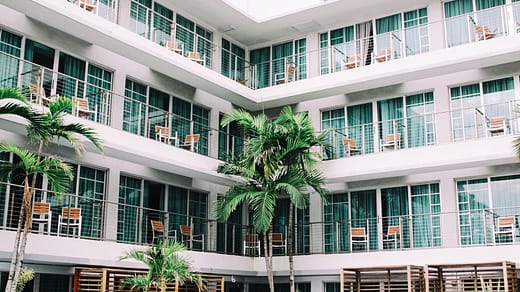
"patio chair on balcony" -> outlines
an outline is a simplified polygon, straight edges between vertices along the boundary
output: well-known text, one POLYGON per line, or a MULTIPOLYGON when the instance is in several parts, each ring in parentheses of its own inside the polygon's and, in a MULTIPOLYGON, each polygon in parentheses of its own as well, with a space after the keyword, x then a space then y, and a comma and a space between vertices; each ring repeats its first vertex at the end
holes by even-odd
POLYGON ((245 255, 249 255, 256 256, 256 255, 260 256, 260 242, 258 234, 246 234, 243 243, 243 254, 245 255))
POLYGON ((504 216, 502 217, 498 217, 495 224, 494 233, 495 244, 510 243, 514 243, 517 235, 516 220, 515 216, 504 216))
POLYGON ((368 235, 365 228, 363 227, 353 227, 350 229, 351 235, 350 246, 350 250, 353 251, 353 247, 361 245, 362 245, 367 252, 369 248, 369 240, 368 235))
POLYGON ((154 243, 159 239, 163 240, 170 239, 175 241, 176 239, 176 230, 172 230, 170 231, 166 230, 164 225, 162 221, 158 220, 151 220, 152 234, 152 243, 154 243))
POLYGON ((488 27, 489 26, 485 26, 475 25, 475 31, 477 35, 478 40, 486 40, 494 38, 496 35, 496 33, 490 31, 488 27))
POLYGON ((47 97, 45 91, 45 89, 35 84, 30 83, 29 86, 30 99, 31 101, 44 106, 49 106, 47 105, 55 99, 52 97, 47 97))
POLYGON ((400 149, 400 140, 401 138, 400 133, 393 133, 391 134, 387 134, 386 139, 381 141, 381 152, 385 150, 398 149, 400 149))
POLYGON ((50 233, 52 213, 52 212, 50 208, 50 203, 44 202, 36 202, 33 204, 32 215, 32 223, 40 225, 44 225, 47 224, 47 228, 46 231, 49 235, 50 233))
POLYGON ((58 237, 62 233, 62 229, 65 228, 67 236, 72 229, 72 235, 75 236, 77 235, 78 239, 81 235, 82 219, 81 208, 68 207, 63 207, 61 213, 58 218, 58 237))
POLYGON ((204 58, 201 58, 199 52, 193 51, 188 51, 187 54, 187 58, 192 61, 202 65, 204 66, 205 64, 204 58))
POLYGON ((345 157, 349 157, 352 155, 354 155, 360 153, 361 149, 358 147, 355 139, 353 139, 345 137, 343 140, 343 148, 345 157))
POLYGON ((286 241, 283 237, 283 234, 281 233, 271 233, 271 242, 273 250, 273 251, 276 249, 282 249, 284 255, 285 255, 287 250, 286 241))
POLYGON ((386 48, 384 49, 379 50, 375 53, 374 54, 374 59, 378 62, 385 62, 390 60, 392 55, 392 52, 390 48, 386 48))
POLYGON ((489 134, 492 135, 504 134, 506 129, 506 120, 505 116, 502 116, 498 117, 494 117, 490 118, 488 123, 487 125, 487 129, 489 134))
POLYGON ((75 2, 79 7, 88 11, 91 12, 95 10, 97 8, 98 2, 97 0, 76 0, 75 2))
POLYGON ((158 141, 163 142, 161 143, 172 144, 173 141, 173 145, 178 146, 178 135, 176 130, 172 136, 170 133, 170 128, 165 126, 156 125, 155 127, 156 139, 158 141))
POLYGON ((184 55, 184 48, 183 44, 176 41, 164 41, 164 46, 171 51, 172 51, 181 55, 184 55))
POLYGON ((347 69, 352 69, 360 66, 361 56, 359 55, 352 55, 354 56, 350 56, 343 60, 342 59, 343 66, 347 69))
POLYGON ((74 104, 74 115, 78 117, 84 118, 88 118, 91 115, 95 116, 94 117, 94 121, 98 120, 97 119, 97 109, 91 109, 87 98, 72 97, 72 100, 74 104))
POLYGON ((196 152, 198 152, 198 146, 200 138, 200 134, 187 134, 184 141, 185 142, 180 145, 181 148, 196 152))
POLYGON ((401 230, 401 226, 399 225, 390 225, 392 226, 388 226, 387 232, 384 236, 383 240, 383 244, 387 244, 386 246, 392 247, 394 249, 400 248, 401 246, 401 237, 402 239, 401 230))
POLYGON ((188 226, 182 225, 180 226, 181 242, 185 244, 187 243, 187 247, 191 250, 193 247, 193 242, 197 243, 197 242, 201 244, 201 250, 204 251, 204 234, 193 234, 193 230, 192 226, 188 226))
POLYGON ((290 63, 285 70, 285 71, 278 73, 275 74, 275 83, 276 85, 290 82, 295 81, 296 69, 296 64, 292 63, 290 63))

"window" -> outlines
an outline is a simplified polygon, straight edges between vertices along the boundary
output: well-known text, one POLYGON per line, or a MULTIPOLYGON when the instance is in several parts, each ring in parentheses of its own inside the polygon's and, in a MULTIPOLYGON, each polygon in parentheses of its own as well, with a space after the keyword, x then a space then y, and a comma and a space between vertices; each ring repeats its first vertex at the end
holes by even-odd
POLYGON ((123 130, 125 131, 143 136, 145 135, 145 120, 146 103, 147 87, 134 81, 127 79, 125 86, 125 94, 123 116, 123 130))
POLYGON ((406 103, 406 111, 407 145, 409 148, 429 145, 434 145, 436 141, 435 130, 434 102, 433 97, 433 92, 428 92, 407 96, 405 97, 406 103))
MULTIPOLYGON (((111 111, 111 107, 112 72, 91 64, 88 65, 87 80, 86 97, 88 97, 89 104, 96 106, 98 120, 97 122, 108 125, 110 124, 111 111)), ((89 119, 94 117, 93 115, 89 115, 89 119)))
MULTIPOLYGON (((299 209, 293 206, 293 224, 292 228, 293 244, 293 253, 298 254, 302 254, 309 253, 310 250, 309 208, 299 209)), ((273 232, 283 234, 283 238, 287 239, 287 231, 290 226, 288 226, 289 210, 290 202, 288 198, 278 199, 276 205, 275 211, 272 223, 273 225, 273 232)))
MULTIPOLYGON (((492 117, 505 117, 507 128, 513 127, 509 121, 514 115, 515 102, 513 77, 506 78, 450 88, 451 102, 452 111, 451 114, 453 133, 453 141, 458 141, 486 137, 490 135, 487 129, 487 125, 492 117)), ((506 129, 506 132, 511 132, 512 129, 506 129)))
POLYGON ((344 156, 343 149, 343 137, 345 137, 345 111, 343 107, 339 109, 327 110, 321 112, 321 131, 329 130, 328 138, 329 140, 329 144, 334 148, 334 153, 324 153, 324 159, 332 159, 344 156))
POLYGON ((201 234, 206 233, 206 224, 208 213, 207 215, 208 210, 207 193, 205 193, 173 186, 168 186, 168 201, 167 210, 169 214, 169 223, 170 229, 179 229, 179 225, 188 225, 193 224, 193 234, 201 234))
POLYGON ((22 37, 1 29, 0 30, 0 64, 3 64, 0 68, 0 87, 16 87, 18 84, 18 70, 19 62, 16 57, 19 57, 21 52, 21 43, 22 37))
POLYGON ((151 33, 152 9, 151 11, 152 5, 152 0, 132 0, 130 10, 130 29, 137 34, 146 38, 150 38, 151 33))
POLYGON ((222 48, 221 52, 222 56, 221 65, 221 74, 231 79, 241 82, 245 83, 245 50, 242 48, 222 38, 222 48))
POLYGON ((370 153, 374 153, 374 140, 373 121, 372 106, 372 103, 362 104, 347 107, 347 116, 348 130, 347 132, 348 138, 355 140, 356 144, 361 151, 362 154, 370 153))
POLYGON ((197 52, 200 54, 201 58, 205 60, 205 66, 211 68, 212 54, 212 32, 196 24, 192 21, 178 14, 176 16, 176 38, 179 42, 183 44, 185 52, 197 52))
POLYGON ((233 122, 225 126, 221 125, 221 122, 225 115, 221 114, 219 116, 219 123, 220 127, 219 132, 219 155, 218 159, 222 160, 226 160, 230 155, 239 156, 243 153, 243 149, 245 141, 245 134, 240 128, 236 122, 233 122))
POLYGON ((228 254, 233 254, 242 255, 243 251, 242 248, 243 242, 242 240, 244 235, 242 215, 242 204, 240 204, 230 215, 228 219, 225 223, 217 223, 217 251, 222 252, 228 254))

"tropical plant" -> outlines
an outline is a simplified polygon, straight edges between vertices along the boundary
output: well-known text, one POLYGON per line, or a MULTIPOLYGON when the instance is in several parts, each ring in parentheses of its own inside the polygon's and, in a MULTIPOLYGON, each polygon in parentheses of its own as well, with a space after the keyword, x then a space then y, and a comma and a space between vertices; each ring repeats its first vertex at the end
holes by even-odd
POLYGON ((290 197, 288 234, 287 238, 288 244, 287 250, 289 255, 291 288, 294 292, 294 275, 292 246, 293 208, 304 208, 308 206, 310 189, 314 190, 325 199, 325 191, 322 187, 324 179, 320 172, 315 168, 317 162, 321 160, 318 152, 314 151, 316 145, 326 147, 326 134, 315 135, 311 122, 304 113, 293 114, 291 107, 285 107, 276 120, 271 121, 263 114, 254 117, 246 111, 237 110, 224 117, 222 124, 224 126, 231 122, 236 122, 247 132, 248 138, 245 145, 245 151, 241 157, 234 157, 219 167, 217 172, 242 177, 244 182, 231 187, 226 194, 218 199, 216 209, 217 218, 221 221, 225 221, 241 202, 247 202, 252 214, 252 225, 263 237, 266 266, 270 291, 274 291, 274 281, 272 271, 272 245, 267 239, 272 232, 272 222, 277 199, 281 197, 290 197))
MULTIPOLYGON (((94 130, 79 123, 67 123, 65 120, 66 113, 71 110, 73 104, 71 100, 65 97, 57 97, 54 101, 49 103, 48 110, 42 113, 35 111, 24 99, 19 90, 15 89, 5 88, 0 91, 0 114, 15 114, 29 121, 27 128, 27 140, 33 144, 38 144, 38 149, 33 162, 34 165, 39 165, 41 162, 50 160, 59 161, 58 159, 50 157, 46 158, 42 158, 43 148, 55 139, 59 140, 62 139, 67 140, 79 155, 83 149, 83 144, 79 137, 83 137, 90 141, 98 150, 103 151, 102 145, 94 130)), ((25 249, 28 233, 30 226, 30 213, 32 209, 32 200, 36 187, 36 183, 38 175, 45 175, 49 180, 49 176, 46 172, 31 171, 31 178, 27 177, 24 181, 24 191, 22 209, 17 230, 6 291, 15 291, 25 253, 25 249)), ((66 165, 62 163, 64 174, 68 174, 65 169, 66 165)), ((64 189, 61 191, 57 190, 56 194, 63 193, 64 189)), ((67 186, 71 183, 68 181, 67 186)))
POLYGON ((152 289, 163 292, 166 291, 168 284, 175 283, 182 286, 187 281, 194 283, 201 290, 205 290, 200 276, 192 272, 191 266, 188 260, 180 255, 181 252, 185 251, 185 247, 181 244, 171 240, 167 240, 163 242, 159 241, 154 245, 144 250, 131 250, 121 258, 121 260, 130 258, 143 263, 148 267, 147 273, 143 275, 135 275, 124 280, 122 286, 130 286, 131 291, 142 291, 146 292, 152 289))
POLYGON ((34 279, 34 271, 31 269, 24 267, 23 266, 20 273, 19 282, 18 280, 16 291, 18 292, 22 292, 24 289, 27 283, 34 279))

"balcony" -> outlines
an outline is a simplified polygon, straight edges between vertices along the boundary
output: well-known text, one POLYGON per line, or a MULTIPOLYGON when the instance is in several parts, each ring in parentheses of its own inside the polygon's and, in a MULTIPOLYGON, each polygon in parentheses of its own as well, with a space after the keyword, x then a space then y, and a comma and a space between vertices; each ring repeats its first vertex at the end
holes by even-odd
MULTIPOLYGON (((325 254, 360 253, 478 246, 504 246, 520 244, 520 205, 501 208, 485 208, 469 210, 460 210, 454 213, 440 212, 342 220, 335 220, 297 224, 293 227, 293 252, 298 255, 325 254), (453 242, 448 247, 445 242, 453 242)), ((93 196, 87 192, 79 195, 67 194, 61 199, 55 198, 49 190, 36 189, 34 202, 46 202, 50 204, 50 209, 43 213, 34 214, 31 232, 46 236, 101 241, 109 241, 115 238, 117 242, 135 245, 149 245, 154 241, 154 235, 151 220, 163 221, 165 230, 174 231, 172 239, 185 242, 191 251, 219 253, 252 257, 262 255, 262 236, 257 237, 261 247, 252 251, 244 248, 247 235, 256 234, 251 226, 229 223, 221 223, 176 212, 141 207, 127 203, 115 203, 93 196), (81 226, 61 222, 64 208, 76 208, 80 210, 81 226), (179 226, 191 226, 193 235, 203 234, 203 241, 187 243, 186 238, 181 235, 179 226)), ((22 197, 22 186, 2 183, 0 197, 0 228, 6 230, 16 230, 22 197)), ((288 226, 274 226, 273 230, 279 234, 282 240, 287 239, 288 226)), ((286 256, 287 244, 273 251, 275 256, 286 256)))

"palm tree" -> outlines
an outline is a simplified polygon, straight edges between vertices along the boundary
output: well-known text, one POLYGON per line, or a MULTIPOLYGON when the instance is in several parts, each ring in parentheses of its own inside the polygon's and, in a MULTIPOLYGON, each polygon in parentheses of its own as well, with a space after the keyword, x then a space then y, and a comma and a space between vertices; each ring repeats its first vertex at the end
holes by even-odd
POLYGON ((153 288, 162 292, 166 291, 168 284, 173 283, 177 283, 177 285, 182 285, 187 281, 195 283, 200 291, 204 289, 200 276, 193 273, 190 263, 184 258, 179 255, 180 252, 185 251, 185 247, 181 244, 174 241, 167 240, 163 242, 160 241, 146 250, 131 250, 120 259, 126 259, 130 258, 141 262, 148 266, 148 272, 144 275, 135 275, 126 279, 123 283, 124 286, 130 286, 131 291, 149 291, 153 288))
MULTIPOLYGON (((59 196, 68 190, 73 177, 72 169, 69 165, 54 157, 49 157, 41 158, 30 151, 21 149, 17 146, 12 144, 0 143, 0 153, 11 153, 19 159, 18 163, 0 162, 0 180, 5 181, 10 181, 13 175, 20 175, 23 181, 23 200, 18 222, 17 233, 15 240, 15 246, 17 249, 14 253, 23 255, 27 238, 28 232, 31 226, 32 194, 34 190, 31 187, 31 181, 34 177, 34 174, 44 175, 47 179, 52 192, 59 196)), ((13 272, 17 268, 21 271, 21 258, 19 257, 19 261, 15 262, 16 266, 12 265, 10 269, 10 276, 6 287, 6 291, 15 291, 20 273, 16 274, 13 272)))
POLYGON ((325 191, 322 187, 324 180, 320 172, 315 169, 316 162, 320 160, 317 152, 311 151, 314 146, 324 146, 326 134, 315 136, 311 122, 305 114, 293 114, 291 108, 286 106, 276 120, 271 121, 263 114, 254 117, 242 110, 233 111, 223 119, 222 124, 225 125, 231 122, 236 122, 247 131, 248 138, 243 156, 239 158, 235 158, 220 166, 218 171, 222 173, 239 176, 245 179, 244 183, 231 187, 226 194, 217 201, 216 208, 217 218, 222 221, 226 221, 230 214, 241 202, 245 201, 249 204, 253 217, 253 226, 264 237, 264 251, 270 291, 274 291, 274 284, 272 272, 272 246, 268 242, 266 234, 270 234, 277 197, 290 197, 288 239, 288 252, 291 271, 290 276, 292 292, 294 289, 294 275, 292 249, 292 215, 294 207, 305 209, 308 205, 309 187, 325 198, 325 191))
MULTIPOLYGON (((42 159, 43 147, 55 139, 63 139, 69 142, 78 154, 83 151, 83 145, 79 137, 82 136, 91 142, 98 150, 103 151, 102 145, 94 130, 79 123, 65 123, 65 114, 72 108, 73 104, 71 100, 65 97, 58 97, 48 105, 48 111, 41 113, 35 112, 24 100, 19 91, 12 89, 3 89, 0 93, 0 101, 4 101, 5 104, 0 104, 0 114, 17 114, 30 122, 27 128, 27 138, 30 143, 38 144, 37 158, 35 163, 39 163, 42 159), (16 99, 17 103, 11 101, 16 99)), ((38 172, 33 172, 32 177, 29 181, 29 191, 24 193, 23 201, 28 203, 21 206, 23 211, 20 215, 19 227, 24 226, 23 229, 18 228, 11 263, 6 291, 15 291, 16 284, 19 276, 25 252, 26 240, 30 225, 26 222, 30 216, 32 205, 32 200, 36 187, 38 172)))

